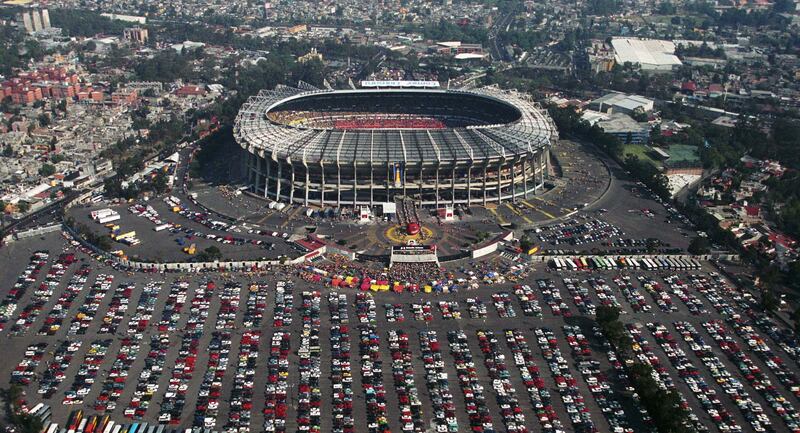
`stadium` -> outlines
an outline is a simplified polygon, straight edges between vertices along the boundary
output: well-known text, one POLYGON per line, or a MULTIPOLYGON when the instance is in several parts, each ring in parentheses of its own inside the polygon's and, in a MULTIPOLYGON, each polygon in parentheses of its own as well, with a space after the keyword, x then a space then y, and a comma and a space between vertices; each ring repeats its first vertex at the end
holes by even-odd
POLYGON ((550 147, 557 138, 556 128, 547 113, 526 95, 493 87, 467 90, 451 90, 420 88, 391 88, 332 90, 280 86, 273 90, 263 90, 243 104, 235 123, 234 134, 239 145, 246 151, 245 170, 250 191, 266 198, 309 205, 376 205, 407 198, 427 207, 454 204, 485 204, 527 197, 543 187, 547 173, 550 147))

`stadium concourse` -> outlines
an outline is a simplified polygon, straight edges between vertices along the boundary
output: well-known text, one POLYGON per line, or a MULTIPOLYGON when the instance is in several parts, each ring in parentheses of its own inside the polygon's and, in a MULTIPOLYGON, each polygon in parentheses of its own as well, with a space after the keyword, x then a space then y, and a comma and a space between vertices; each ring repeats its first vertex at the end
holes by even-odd
POLYGON ((424 206, 471 205, 517 201, 541 192, 548 176, 550 148, 557 138, 556 128, 547 113, 527 95, 491 87, 469 90, 413 89, 402 88, 337 90, 301 89, 280 86, 251 97, 242 107, 236 120, 234 135, 246 154, 247 184, 253 193, 279 202, 324 206, 359 205, 376 206, 407 197, 424 206))

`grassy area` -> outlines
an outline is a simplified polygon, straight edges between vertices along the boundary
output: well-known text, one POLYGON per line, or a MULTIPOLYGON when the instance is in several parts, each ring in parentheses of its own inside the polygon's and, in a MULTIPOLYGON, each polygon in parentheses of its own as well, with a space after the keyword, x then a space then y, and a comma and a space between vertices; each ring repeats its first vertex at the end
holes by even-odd
POLYGON ((662 166, 659 162, 655 160, 649 155, 651 151, 649 147, 641 144, 625 144, 622 148, 623 159, 628 155, 633 155, 637 156, 640 160, 649 162, 651 164, 657 167, 662 166))

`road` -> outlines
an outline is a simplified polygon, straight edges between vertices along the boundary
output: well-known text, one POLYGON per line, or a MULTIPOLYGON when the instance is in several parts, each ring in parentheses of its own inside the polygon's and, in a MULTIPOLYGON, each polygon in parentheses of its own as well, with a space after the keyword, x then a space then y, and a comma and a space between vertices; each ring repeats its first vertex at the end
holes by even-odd
POLYGON ((500 17, 493 25, 488 34, 489 42, 489 49, 493 60, 498 61, 510 61, 514 59, 509 57, 503 48, 502 40, 498 38, 499 33, 505 31, 506 29, 511 23, 519 8, 518 4, 509 11, 500 17))

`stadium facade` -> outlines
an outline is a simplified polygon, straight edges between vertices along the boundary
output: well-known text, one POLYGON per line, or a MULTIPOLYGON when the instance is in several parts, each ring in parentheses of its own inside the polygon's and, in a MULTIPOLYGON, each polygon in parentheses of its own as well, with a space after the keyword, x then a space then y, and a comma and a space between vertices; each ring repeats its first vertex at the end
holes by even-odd
POLYGON ((469 90, 405 89, 320 90, 308 87, 303 89, 280 86, 273 90, 264 90, 243 104, 235 122, 234 135, 246 154, 246 171, 251 191, 266 198, 308 205, 376 205, 405 197, 427 206, 454 204, 480 204, 516 200, 534 194, 543 187, 547 175, 550 148, 557 138, 557 131, 546 111, 524 94, 491 87, 469 90))

